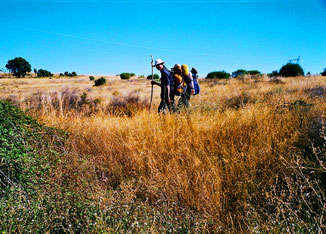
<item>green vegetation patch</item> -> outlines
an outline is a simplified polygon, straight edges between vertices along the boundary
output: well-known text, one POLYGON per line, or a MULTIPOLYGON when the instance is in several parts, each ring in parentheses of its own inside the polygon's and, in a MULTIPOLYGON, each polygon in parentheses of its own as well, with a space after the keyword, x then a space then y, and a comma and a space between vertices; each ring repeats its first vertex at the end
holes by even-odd
POLYGON ((12 104, 5 101, 0 101, 0 156, 1 160, 0 171, 1 188, 5 188, 12 185, 28 188, 30 183, 35 183, 35 176, 42 176, 49 168, 50 164, 44 165, 39 162, 46 159, 51 154, 55 154, 55 146, 52 140, 53 132, 54 130, 41 125, 37 121, 26 115, 12 104))
POLYGON ((62 140, 65 134, 55 129, 47 127, 39 123, 34 119, 30 117, 10 103, 6 101, 0 101, 0 232, 10 230, 14 232, 23 230, 21 225, 27 224, 34 218, 30 216, 26 216, 26 214, 32 214, 33 210, 28 209, 32 207, 43 214, 42 210, 46 208, 36 202, 42 195, 46 186, 47 179, 53 176, 53 169, 57 164, 59 160, 59 156, 62 151, 62 140))
POLYGON ((229 79, 230 77, 232 75, 224 71, 213 71, 215 72, 211 72, 207 74, 206 79, 229 79))

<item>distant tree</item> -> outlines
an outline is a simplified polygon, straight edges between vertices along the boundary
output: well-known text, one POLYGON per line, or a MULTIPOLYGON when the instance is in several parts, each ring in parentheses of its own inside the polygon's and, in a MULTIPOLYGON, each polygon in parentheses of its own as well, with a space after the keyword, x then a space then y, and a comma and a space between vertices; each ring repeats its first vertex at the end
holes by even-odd
POLYGON ((37 69, 37 77, 52 77, 53 75, 51 72, 43 69, 39 69, 38 71, 37 69))
MULTIPOLYGON (((154 74, 154 78, 155 80, 159 80, 159 75, 158 74, 154 74)), ((152 75, 148 75, 147 78, 148 79, 152 79, 152 75)))
POLYGON ((211 72, 207 74, 206 79, 229 79, 230 77, 232 75, 224 71, 213 71, 215 72, 211 72))
MULTIPOLYGON (((70 73, 66 71, 66 73, 65 71, 63 75, 69 77, 76 77, 77 75, 77 73, 75 72, 70 73)), ((61 74, 61 73, 60 72, 60 74, 61 74)))
POLYGON ((276 77, 280 76, 279 72, 276 70, 274 71, 271 72, 273 73, 269 73, 268 76, 271 77, 276 77))
POLYGON ((309 72, 307 72, 306 76, 311 76, 311 73, 309 72))
POLYGON ((36 77, 37 73, 37 69, 35 68, 33 70, 36 77))
POLYGON ((135 73, 130 73, 130 76, 133 77, 135 76, 135 73))
POLYGON ((253 75, 262 75, 260 71, 256 70, 250 70, 246 72, 248 73, 246 74, 253 75))
POLYGON ((27 72, 31 72, 31 65, 24 59, 20 57, 16 57, 15 59, 9 60, 6 66, 6 67, 14 76, 18 78, 22 77, 26 77, 25 76, 27 72))
POLYGON ((284 77, 288 77, 303 76, 304 74, 304 72, 302 68, 299 64, 289 63, 285 64, 280 70, 280 75, 284 77))
POLYGON ((237 77, 238 76, 247 74, 247 71, 243 69, 239 69, 233 72, 232 73, 232 77, 237 77))
POLYGON ((59 76, 64 76, 64 74, 62 73, 60 73, 59 76))
POLYGON ((326 76, 326 67, 323 72, 321 74, 322 76, 326 76))
POLYGON ((95 80, 95 77, 93 76, 89 76, 90 81, 95 80))
POLYGON ((94 81, 94 86, 100 86, 106 84, 107 81, 106 80, 104 77, 102 77, 94 81))
POLYGON ((121 79, 130 79, 131 78, 131 74, 129 73, 121 73, 120 76, 121 79))

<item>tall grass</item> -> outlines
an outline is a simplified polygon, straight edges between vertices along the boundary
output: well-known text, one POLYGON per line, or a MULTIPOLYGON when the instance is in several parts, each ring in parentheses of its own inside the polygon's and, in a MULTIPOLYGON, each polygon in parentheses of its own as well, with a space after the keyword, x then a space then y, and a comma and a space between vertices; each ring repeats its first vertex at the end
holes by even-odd
POLYGON ((64 165, 55 176, 56 181, 65 181, 65 185, 71 190, 85 197, 95 199, 103 207, 112 205, 112 191, 118 191, 120 200, 127 203, 145 202, 151 206, 159 207, 163 204, 173 205, 174 209, 185 208, 199 215, 212 224, 196 231, 222 231, 237 232, 260 231, 287 232, 302 231, 317 232, 325 229, 325 211, 326 207, 325 192, 325 116, 325 86, 321 77, 313 81, 303 78, 274 83, 263 79, 202 82, 202 94, 192 99, 192 108, 176 114, 166 115, 148 114, 148 103, 134 93, 124 96, 114 97, 108 104, 89 98, 83 94, 68 90, 48 96, 37 95, 26 99, 22 106, 46 123, 67 130, 70 134, 65 144, 64 165))

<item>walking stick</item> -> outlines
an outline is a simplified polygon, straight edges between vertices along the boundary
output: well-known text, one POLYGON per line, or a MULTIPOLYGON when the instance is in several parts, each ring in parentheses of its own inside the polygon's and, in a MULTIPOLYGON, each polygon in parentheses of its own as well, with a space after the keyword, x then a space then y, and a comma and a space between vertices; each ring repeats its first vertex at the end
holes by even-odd
MULTIPOLYGON (((153 85, 152 83, 151 92, 150 104, 149 109, 149 115, 150 115, 152 103, 153 95, 153 85)), ((153 57, 151 54, 151 61, 152 75, 152 82, 154 77, 153 70, 153 57)))

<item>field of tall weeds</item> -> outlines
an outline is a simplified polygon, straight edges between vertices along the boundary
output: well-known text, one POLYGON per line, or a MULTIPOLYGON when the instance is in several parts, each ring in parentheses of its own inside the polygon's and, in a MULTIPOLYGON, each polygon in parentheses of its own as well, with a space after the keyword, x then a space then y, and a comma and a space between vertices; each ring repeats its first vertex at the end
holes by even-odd
MULTIPOLYGON (((53 175, 49 180, 85 200, 94 202, 99 209, 85 216, 96 217, 91 229, 78 229, 83 231, 106 231, 195 232, 305 232, 320 233, 325 230, 326 202, 325 196, 326 188, 326 133, 325 128, 326 92, 325 77, 301 77, 271 80, 265 78, 221 81, 201 80, 201 94, 192 98, 190 108, 173 114, 160 115, 156 113, 158 102, 158 90, 155 91, 154 106, 149 114, 149 87, 146 80, 136 83, 139 87, 128 92, 118 84, 111 90, 112 94, 109 100, 74 87, 48 92, 44 91, 25 96, 22 100, 16 100, 16 104, 46 125, 65 131, 67 135, 64 141, 63 152, 53 175), (114 222, 105 217, 113 217, 114 222), (123 224, 118 221, 125 220, 123 224)), ((78 230, 72 228, 65 231, 78 230)))

